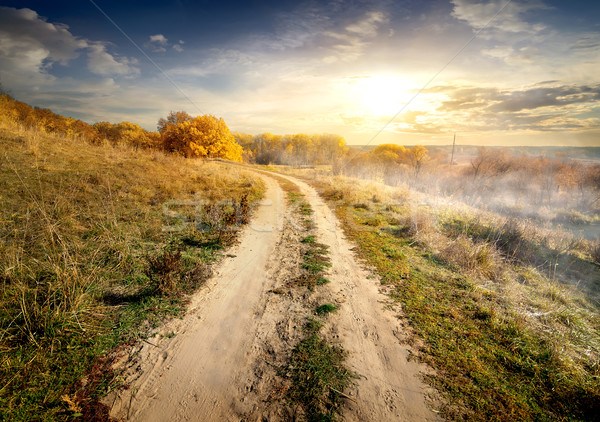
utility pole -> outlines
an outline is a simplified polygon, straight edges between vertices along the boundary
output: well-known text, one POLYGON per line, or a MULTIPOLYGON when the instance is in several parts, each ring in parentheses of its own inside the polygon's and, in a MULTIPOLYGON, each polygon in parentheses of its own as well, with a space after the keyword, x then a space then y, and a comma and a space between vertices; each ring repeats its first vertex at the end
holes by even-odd
POLYGON ((455 148, 456 138, 456 133, 454 133, 453 146, 452 148, 451 161, 450 165, 454 165, 454 160, 453 162, 455 148))

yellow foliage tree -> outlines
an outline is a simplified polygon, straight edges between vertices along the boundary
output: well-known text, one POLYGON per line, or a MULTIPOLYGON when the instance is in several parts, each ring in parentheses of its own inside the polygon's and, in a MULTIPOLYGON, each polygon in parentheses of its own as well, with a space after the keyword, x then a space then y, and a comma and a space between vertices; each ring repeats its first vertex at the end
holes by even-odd
POLYGON ((94 124, 93 126, 101 137, 107 140, 114 145, 129 145, 135 148, 158 148, 160 145, 159 135, 154 132, 149 132, 138 125, 130 122, 125 121, 117 124, 112 124, 109 122, 99 122, 94 124))
POLYGON ((211 115, 192 117, 184 112, 171 112, 167 119, 159 120, 158 128, 163 138, 163 144, 165 149, 172 152, 181 154, 187 157, 214 158, 221 158, 236 161, 242 161, 243 148, 237 142, 222 118, 217 118, 211 115))

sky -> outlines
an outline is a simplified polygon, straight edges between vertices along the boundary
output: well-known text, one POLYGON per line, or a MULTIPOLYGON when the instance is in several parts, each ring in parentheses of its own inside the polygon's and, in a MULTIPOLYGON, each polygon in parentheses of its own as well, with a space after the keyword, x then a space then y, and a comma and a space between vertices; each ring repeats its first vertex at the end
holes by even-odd
POLYGON ((0 1, 0 83, 4 90, 19 100, 92 123, 130 121, 155 131, 157 120, 172 111, 184 110, 193 115, 211 114, 223 118, 232 131, 254 134, 333 133, 343 136, 348 144, 373 145, 384 143, 435 145, 451 143, 455 132, 458 144, 600 146, 600 2, 577 0, 431 0, 227 1, 152 0, 0 1))

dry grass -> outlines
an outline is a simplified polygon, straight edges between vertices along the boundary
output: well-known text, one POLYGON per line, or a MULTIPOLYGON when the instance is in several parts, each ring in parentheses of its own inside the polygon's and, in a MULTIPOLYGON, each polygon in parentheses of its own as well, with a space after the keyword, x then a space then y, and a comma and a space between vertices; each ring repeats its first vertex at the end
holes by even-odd
POLYGON ((596 242, 590 245, 590 255, 593 262, 600 266, 600 242, 596 242))
POLYGON ((182 311, 182 295, 196 287, 208 273, 208 265, 217 258, 219 249, 233 239, 231 214, 236 211, 247 215, 248 206, 262 195, 262 182, 238 168, 169 156, 159 152, 136 151, 125 147, 91 146, 77 139, 48 136, 3 122, 0 131, 0 221, 0 348, 3 357, 0 367, 0 420, 64 420, 72 418, 76 408, 95 409, 88 402, 111 386, 103 381, 84 398, 77 383, 100 356, 122 342, 143 334, 145 319, 157 321, 166 315, 182 311), (194 219, 198 210, 220 201, 223 222, 219 230, 195 231, 194 219), (86 403, 73 403, 73 396, 86 403))
POLYGON ((448 240, 440 253, 440 257, 447 263, 457 266, 460 270, 484 277, 493 280, 497 280, 503 271, 502 258, 499 252, 495 249, 494 245, 486 242, 475 242, 463 234, 453 240, 448 240))

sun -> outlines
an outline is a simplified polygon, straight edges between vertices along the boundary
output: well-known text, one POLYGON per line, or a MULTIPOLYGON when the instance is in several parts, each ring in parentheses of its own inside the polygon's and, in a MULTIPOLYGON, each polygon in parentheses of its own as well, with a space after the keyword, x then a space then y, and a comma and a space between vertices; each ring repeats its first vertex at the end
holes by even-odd
POLYGON ((406 103, 409 99, 411 87, 404 77, 393 75, 369 75, 353 81, 353 94, 356 105, 363 113, 374 116, 390 116, 396 114, 406 103))

